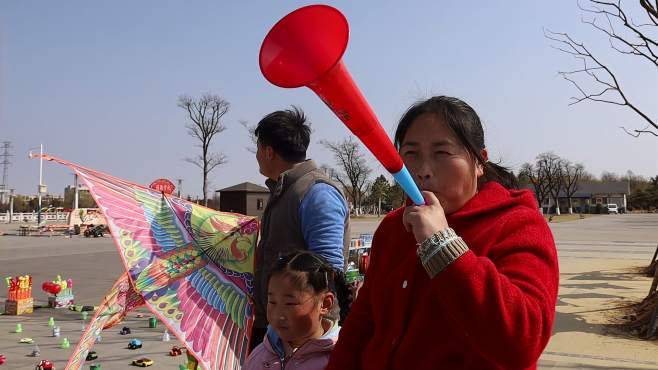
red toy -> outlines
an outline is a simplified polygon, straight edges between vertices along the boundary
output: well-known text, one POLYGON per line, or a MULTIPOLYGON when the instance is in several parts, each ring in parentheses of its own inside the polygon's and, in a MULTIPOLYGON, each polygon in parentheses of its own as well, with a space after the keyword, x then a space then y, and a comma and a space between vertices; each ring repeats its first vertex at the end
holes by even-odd
POLYGON ((182 350, 181 348, 177 346, 173 346, 169 353, 171 357, 172 356, 177 356, 182 355, 182 350))
POLYGON ((51 361, 47 360, 41 360, 37 366, 36 365, 35 370, 55 370, 55 366, 54 365, 51 361))
POLYGON ((58 294, 61 290, 61 286, 50 281, 49 281, 42 283, 42 290, 46 292, 54 295, 58 294))
POLYGON ((347 47, 349 35, 349 25, 344 15, 335 8, 325 5, 311 5, 297 9, 283 18, 270 30, 262 44, 259 57, 260 69, 266 79, 277 87, 294 88, 305 86, 315 92, 349 129, 353 134, 359 138, 385 168, 389 171, 404 190, 417 205, 425 204, 423 197, 375 114, 356 84, 342 61, 342 57, 347 47))
POLYGON ((4 355, 0 355, 0 365, 4 364, 6 360, 6 357, 4 355))

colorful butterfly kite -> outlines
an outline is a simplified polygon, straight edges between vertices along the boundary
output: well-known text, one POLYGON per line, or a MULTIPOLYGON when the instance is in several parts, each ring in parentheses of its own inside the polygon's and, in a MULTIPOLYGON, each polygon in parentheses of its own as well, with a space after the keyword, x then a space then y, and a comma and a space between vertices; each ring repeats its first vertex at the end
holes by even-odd
POLYGON ((71 168, 80 176, 106 218, 126 271, 108 294, 83 335, 67 365, 67 369, 81 369, 86 355, 102 328, 107 328, 121 321, 128 311, 144 303, 186 347, 196 358, 200 366, 206 370, 239 369, 246 358, 253 319, 252 303, 254 254, 258 233, 258 222, 255 217, 218 212, 154 190, 56 158, 44 155, 43 159, 60 163, 71 168))

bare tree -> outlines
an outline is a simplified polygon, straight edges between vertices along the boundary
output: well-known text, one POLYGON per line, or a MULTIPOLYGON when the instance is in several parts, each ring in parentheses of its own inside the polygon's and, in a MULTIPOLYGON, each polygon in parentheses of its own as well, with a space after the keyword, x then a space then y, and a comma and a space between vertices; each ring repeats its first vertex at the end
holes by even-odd
POLYGON ((253 146, 245 148, 251 153, 255 154, 257 150, 257 140, 258 140, 255 134, 255 131, 257 127, 256 125, 251 125, 245 120, 238 120, 239 124, 244 127, 247 131, 251 142, 253 146))
MULTIPOLYGON (((642 118, 647 123, 646 127, 629 131, 625 126, 620 127, 628 134, 636 137, 642 134, 650 134, 658 137, 658 121, 648 115, 638 107, 624 89, 618 77, 619 73, 582 43, 577 41, 566 33, 545 30, 545 36, 556 43, 554 47, 560 51, 573 56, 580 61, 582 67, 569 71, 558 72, 563 78, 573 84, 581 96, 572 97, 571 105, 587 100, 627 107, 642 118), (588 87, 584 81, 589 81, 588 87)), ((587 8, 578 4, 579 8, 590 18, 582 17, 582 22, 588 24, 608 38, 611 48, 622 55, 636 57, 658 69, 658 1, 654 5, 648 0, 638 0, 641 9, 637 9, 642 15, 643 20, 639 23, 634 22, 630 15, 630 6, 622 6, 621 1, 603 0, 589 0, 587 8)))
POLYGON ((572 197, 579 188, 580 179, 584 172, 584 166, 581 164, 573 164, 567 160, 563 160, 562 165, 563 165, 562 172, 563 188, 568 201, 568 210, 569 214, 573 213, 572 197))
POLYGON ((620 177, 618 174, 611 172, 607 171, 603 171, 601 175, 601 182, 615 182, 620 181, 620 177))
POLYGON ((537 167, 530 163, 524 163, 521 168, 519 174, 519 181, 532 184, 538 202, 540 212, 543 212, 543 205, 548 199, 549 194, 548 187, 548 183, 545 175, 543 169, 537 167))
POLYGON ((368 189, 368 179, 372 170, 367 164, 364 154, 361 149, 360 143, 350 137, 340 142, 321 141, 320 143, 332 152, 336 160, 336 162, 340 170, 334 172, 334 179, 341 183, 348 195, 354 207, 355 213, 359 214, 363 199, 368 189))
POLYGON ((548 190, 552 199, 553 199, 555 206, 555 214, 560 215, 559 198, 560 193, 563 189, 563 180, 562 182, 563 174, 562 170, 563 168, 563 160, 555 154, 551 152, 542 153, 537 156, 537 165, 542 169, 543 174, 546 178, 548 190))
POLYGON ((200 142, 198 145, 202 150, 201 154, 195 157, 184 159, 188 162, 193 164, 202 169, 203 177, 203 201, 204 205, 208 206, 208 200, 207 196, 209 183, 208 178, 209 173, 219 166, 227 162, 226 156, 222 153, 211 153, 210 148, 211 142, 214 136, 224 131, 226 128, 222 121, 223 116, 229 111, 230 105, 228 101, 216 95, 207 93, 198 99, 185 95, 180 96, 178 100, 178 106, 184 109, 192 123, 185 124, 189 135, 195 138, 200 142))

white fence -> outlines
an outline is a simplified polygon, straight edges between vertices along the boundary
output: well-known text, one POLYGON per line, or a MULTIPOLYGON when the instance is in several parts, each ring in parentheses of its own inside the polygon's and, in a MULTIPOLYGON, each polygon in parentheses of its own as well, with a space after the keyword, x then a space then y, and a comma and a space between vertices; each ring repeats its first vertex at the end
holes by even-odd
MULTIPOLYGON (((10 223, 8 222, 16 223, 25 222, 36 223, 38 218, 37 214, 36 212, 24 213, 13 213, 11 216, 11 222, 9 212, 3 213, 5 214, 0 213, 0 223, 10 223)), ((70 212, 45 212, 41 214, 42 223, 44 221, 65 222, 68 220, 70 212)))

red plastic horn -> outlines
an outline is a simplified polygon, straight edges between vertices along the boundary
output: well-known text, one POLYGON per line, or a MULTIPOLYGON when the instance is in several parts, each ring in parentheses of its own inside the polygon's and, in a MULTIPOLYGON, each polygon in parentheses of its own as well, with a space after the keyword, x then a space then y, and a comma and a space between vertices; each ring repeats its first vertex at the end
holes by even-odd
POLYGON ((275 85, 286 88, 308 87, 316 93, 339 118, 366 146, 380 162, 395 178, 405 191, 416 204, 424 204, 424 199, 408 172, 400 157, 370 106, 355 83, 341 60, 347 46, 349 35, 349 25, 344 15, 335 8, 325 5, 312 5, 297 9, 277 22, 264 39, 260 51, 259 62, 261 71, 267 80, 275 85))

